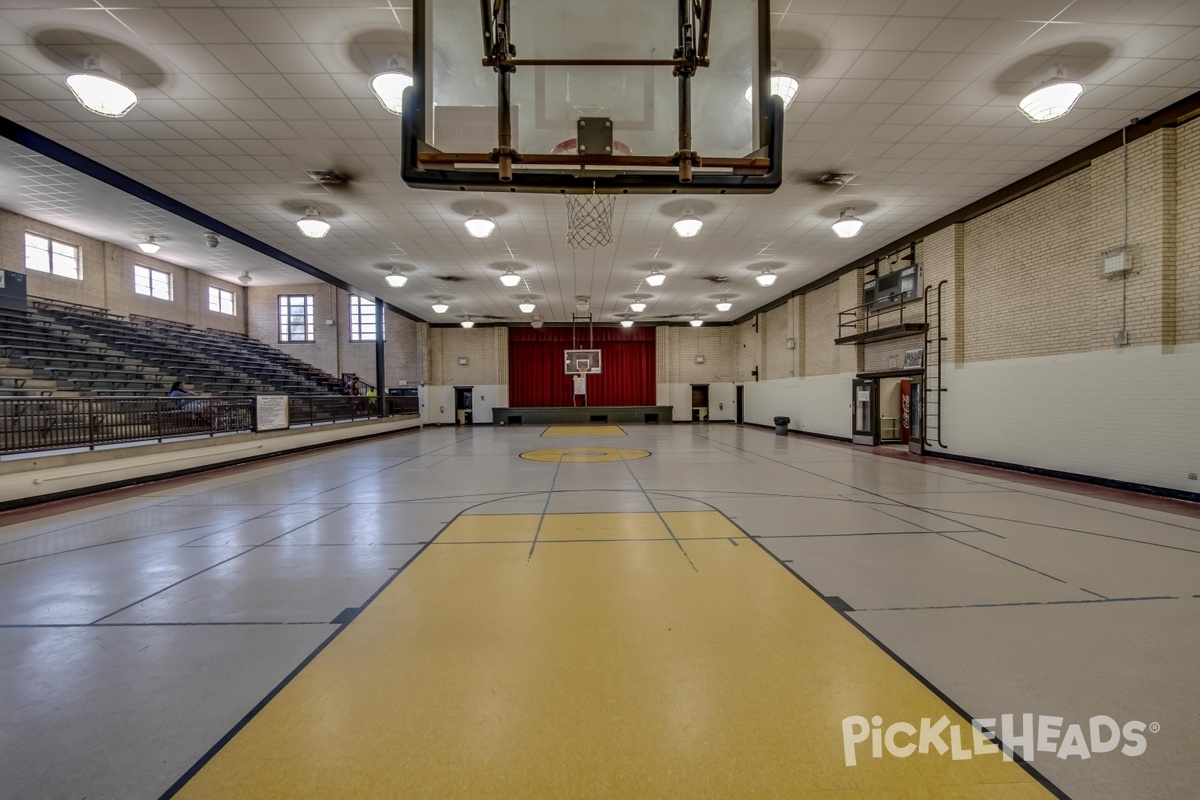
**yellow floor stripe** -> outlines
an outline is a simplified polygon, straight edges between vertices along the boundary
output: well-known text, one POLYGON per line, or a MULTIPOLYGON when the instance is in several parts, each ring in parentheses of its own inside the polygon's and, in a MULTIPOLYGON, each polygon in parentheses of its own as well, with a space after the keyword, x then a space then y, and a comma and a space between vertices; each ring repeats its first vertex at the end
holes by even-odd
POLYGON ((1050 795, 1021 768, 994 755, 959 761, 947 755, 871 758, 869 744, 860 745, 858 766, 845 766, 841 720, 855 714, 919 724, 921 718, 961 717, 715 511, 663 514, 471 516, 459 518, 182 789, 179 797, 532 798, 1044 798, 1050 795), (529 544, 540 518, 543 526, 532 558, 529 544), (659 539, 627 541, 627 530, 659 539), (515 544, 468 544, 508 539, 515 544))
POLYGON ((598 437, 627 436, 626 432, 618 426, 614 425, 553 425, 546 428, 540 436, 547 437, 598 437))
POLYGON ((553 463, 593 463, 636 460, 650 456, 649 451, 612 447, 578 447, 574 448, 563 448, 529 451, 520 454, 521 459, 553 463))

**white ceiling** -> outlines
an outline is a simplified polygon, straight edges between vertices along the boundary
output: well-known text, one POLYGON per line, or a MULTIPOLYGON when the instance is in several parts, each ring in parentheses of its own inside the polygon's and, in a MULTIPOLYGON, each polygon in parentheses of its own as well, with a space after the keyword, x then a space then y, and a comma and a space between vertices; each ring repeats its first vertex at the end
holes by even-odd
MULTIPOLYGON (((473 195, 410 189, 399 178, 400 123, 371 96, 366 79, 409 42, 409 10, 387 0, 128 0, 107 8, 97 0, 5 0, 0 9, 0 114, 431 322, 463 314, 528 320, 515 306, 528 293, 547 320, 570 321, 578 294, 589 296, 598 321, 624 311, 634 293, 653 294, 645 319, 702 312, 707 320, 730 320, 857 259, 1149 113, 1200 91, 1200 1, 1183 0, 779 0, 772 7, 774 53, 803 85, 785 120, 785 186, 774 195, 679 197, 629 196, 617 199, 613 245, 584 252, 565 244, 566 212, 561 197, 531 194, 473 195), (75 103, 62 78, 92 51, 102 55, 142 97, 138 106, 120 121, 94 116, 75 103), (1015 101, 1057 62, 1088 87, 1072 114, 1057 122, 1033 126, 1015 110, 1015 101), (310 203, 318 205, 335 227, 325 240, 304 240, 293 223, 310 203), (867 224, 857 239, 839 241, 828 228, 844 206, 855 206, 867 224), (475 206, 492 212, 500 228, 487 240, 470 239, 461 223, 475 206), (685 204, 705 220, 697 238, 681 241, 669 228, 685 204), (352 174, 350 189, 333 190, 314 184, 305 171, 333 168, 352 174), (830 170, 858 176, 840 190, 816 186, 811 179, 830 170), (712 306, 722 289, 704 278, 724 275, 733 310, 719 315, 712 306), (406 288, 388 289, 381 278, 393 263, 411 278, 406 288), (641 280, 653 263, 669 275, 666 285, 651 291, 641 280), (766 263, 781 276, 773 288, 761 289, 751 278, 766 263), (514 264, 525 282, 517 289, 503 289, 496 277, 514 264), (452 305, 446 317, 433 314, 428 304, 440 294, 452 305)), ((248 267, 265 285, 308 279, 240 248, 205 251, 200 230, 144 203, 121 199, 97 185, 84 191, 62 176, 14 183, 10 177, 55 169, 18 146, 0 147, 0 205, 129 247, 148 232, 169 237, 160 256, 229 279, 248 267)))

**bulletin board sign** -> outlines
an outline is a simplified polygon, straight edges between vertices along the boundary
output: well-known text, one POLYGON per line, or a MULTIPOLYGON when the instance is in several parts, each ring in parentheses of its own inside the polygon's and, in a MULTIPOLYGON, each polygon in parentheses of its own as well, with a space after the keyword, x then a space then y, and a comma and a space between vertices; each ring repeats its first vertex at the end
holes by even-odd
POLYGON ((289 428, 288 405, 288 395, 257 395, 256 400, 256 431, 284 429, 289 428))

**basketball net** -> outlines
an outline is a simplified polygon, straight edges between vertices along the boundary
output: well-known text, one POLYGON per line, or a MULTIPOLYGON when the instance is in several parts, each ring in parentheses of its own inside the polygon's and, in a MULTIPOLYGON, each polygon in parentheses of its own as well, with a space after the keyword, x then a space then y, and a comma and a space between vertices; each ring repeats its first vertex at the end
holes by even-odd
POLYGON ((614 195, 593 194, 565 194, 567 208, 567 244, 576 249, 587 249, 609 245, 613 242, 612 221, 616 199, 614 195))

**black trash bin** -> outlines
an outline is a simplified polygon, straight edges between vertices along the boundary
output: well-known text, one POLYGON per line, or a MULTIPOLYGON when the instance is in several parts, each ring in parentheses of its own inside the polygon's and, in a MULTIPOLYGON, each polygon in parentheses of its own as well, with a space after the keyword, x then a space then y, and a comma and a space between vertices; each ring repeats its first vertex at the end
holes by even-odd
POLYGON ((788 434, 788 425, 790 421, 790 418, 785 416, 774 416, 775 431, 776 435, 785 436, 788 434))

